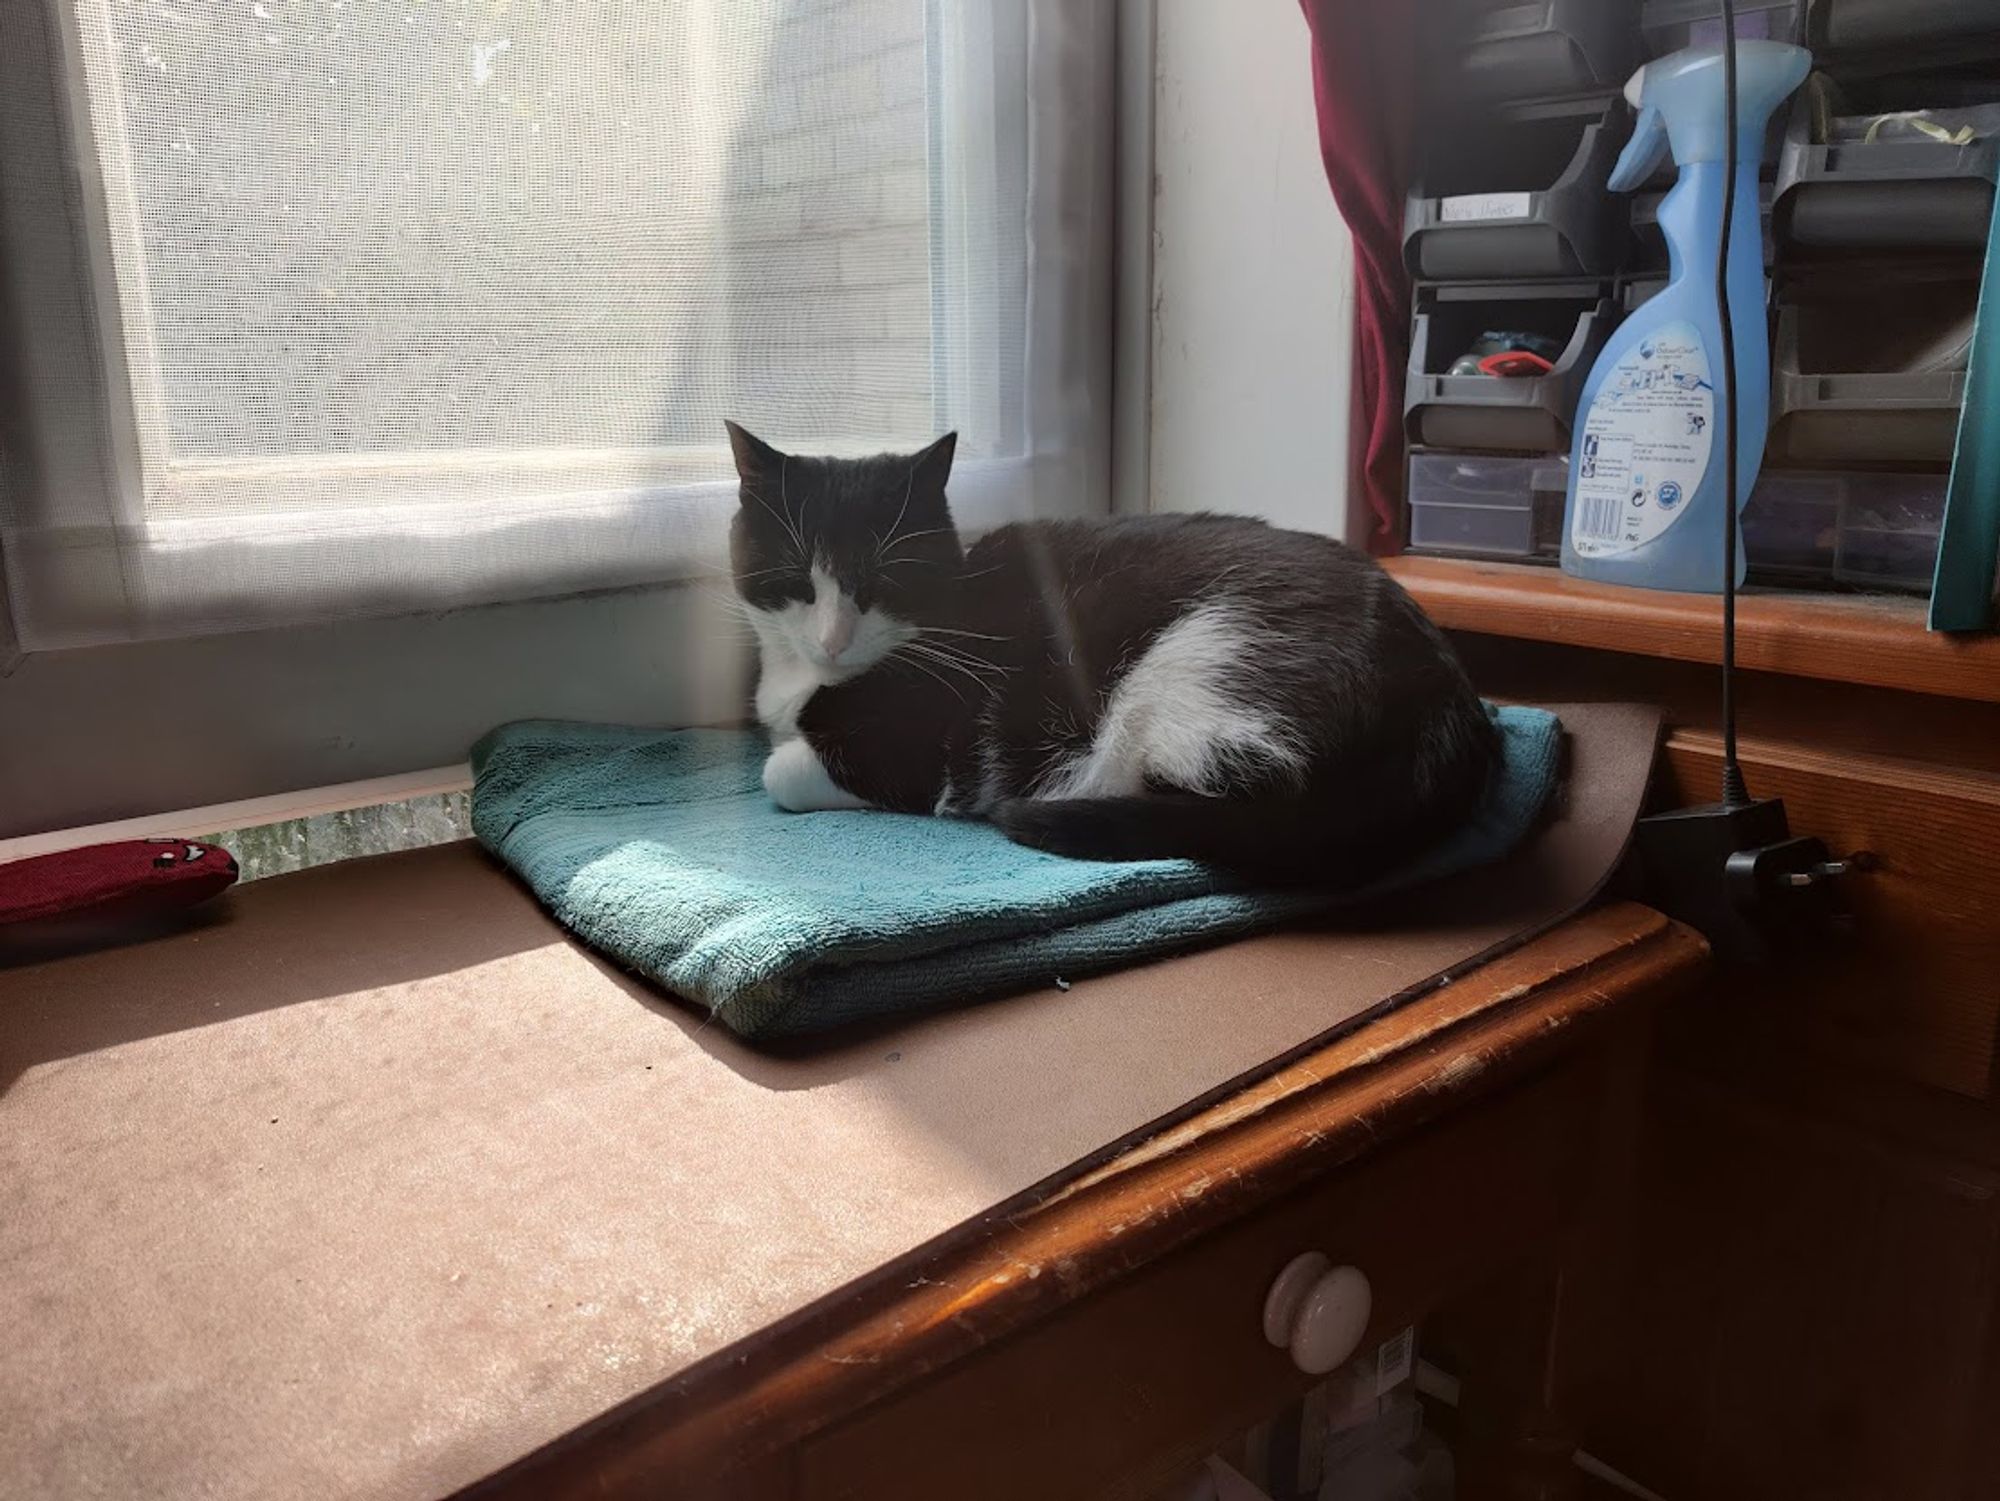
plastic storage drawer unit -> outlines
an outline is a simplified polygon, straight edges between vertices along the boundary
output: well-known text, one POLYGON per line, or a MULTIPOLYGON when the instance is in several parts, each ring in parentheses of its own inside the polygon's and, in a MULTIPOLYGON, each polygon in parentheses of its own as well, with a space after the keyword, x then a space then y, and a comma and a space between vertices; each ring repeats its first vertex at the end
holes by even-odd
POLYGON ((1836 582, 1859 588, 1928 592, 1933 582, 1947 491, 1947 475, 1848 475, 1833 570, 1836 582))
POLYGON ((1524 3, 1494 3, 1490 0, 1458 0, 1435 9, 1440 23, 1428 42, 1442 72, 1435 93, 1474 102, 1494 102, 1605 90, 1621 86, 1639 60, 1636 0, 1528 0, 1524 3))
POLYGON ((1953 458, 1978 298, 1977 264, 1963 266, 1927 265, 1849 271, 1838 278, 1797 282, 1780 290, 1772 388, 1773 404, 1769 453, 1778 460, 1812 468, 1860 463, 1944 465, 1953 458))
MULTIPOLYGON (((1647 0, 1642 12, 1641 24, 1646 55, 1657 58, 1691 46, 1720 44, 1723 33, 1721 0, 1647 0)), ((1736 6, 1735 34, 1742 39, 1764 39, 1796 43, 1803 34, 1803 18, 1798 0, 1744 0, 1736 6)))
POLYGON ((1556 284, 1442 285, 1418 289, 1405 401, 1406 433, 1414 444, 1435 447, 1567 454, 1581 388, 1620 315, 1602 283, 1588 281, 1556 284), (1451 375, 1452 366, 1487 333, 1524 333, 1555 341, 1561 350, 1549 373, 1531 376, 1451 375))
POLYGON ((1986 244, 1993 213, 1996 176, 2000 176, 2000 82, 1980 89, 1945 83, 1899 87, 1895 103, 1924 108, 1923 118, 1942 141, 1900 122, 1885 102, 1874 111, 1861 111, 1818 78, 1791 112, 1777 176, 1775 218, 1786 245, 1850 249, 1979 249, 1986 244))
POLYGON ((1764 469, 1742 515, 1741 538, 1752 581, 1822 586, 1832 582, 1832 567, 1837 546, 1843 484, 1841 474, 1764 469))
POLYGON ((1931 586, 1946 497, 1947 476, 1766 470, 1743 514, 1743 540, 1753 579, 1764 582, 1923 593, 1931 586))
POLYGON ((1509 107, 1487 122, 1440 132, 1427 149, 1420 183, 1407 204, 1404 253, 1410 273, 1419 280, 1484 280, 1510 277, 1604 275, 1619 269, 1630 247, 1629 212, 1621 196, 1606 192, 1605 184, 1631 129, 1630 112, 1620 99, 1604 102, 1509 107))
POLYGON ((1566 492, 1567 458, 1560 456, 1515 457, 1415 451, 1409 461, 1409 545, 1412 550, 1449 555, 1555 561, 1560 557, 1560 530, 1566 492))
MULTIPOLYGON (((1742 538, 1753 581, 1772 584, 1924 593, 1930 587, 1945 502, 1946 476, 1766 470, 1744 511, 1742 538)), ((1558 562, 1568 474, 1566 457, 1513 457, 1416 451, 1409 456, 1409 546, 1412 551, 1442 555, 1558 562)))
POLYGON ((1872 52, 1887 49, 1929 49, 1936 55, 1963 62, 2000 53, 2000 8, 1991 0, 1818 0, 1812 9, 1809 42, 1815 52, 1872 52))

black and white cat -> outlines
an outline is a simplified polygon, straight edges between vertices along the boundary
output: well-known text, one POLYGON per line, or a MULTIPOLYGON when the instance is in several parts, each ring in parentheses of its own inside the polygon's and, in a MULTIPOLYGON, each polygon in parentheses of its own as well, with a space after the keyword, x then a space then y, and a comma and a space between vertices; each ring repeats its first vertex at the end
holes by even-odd
POLYGON ((1372 562, 1332 540, 1230 516, 1194 515, 1012 524, 963 549, 945 499, 955 435, 912 455, 840 460, 786 455, 730 423, 742 494, 732 533, 733 575, 761 646, 756 712, 774 740, 763 784, 790 811, 873 808, 988 818, 1018 842, 1071 856, 1113 860, 1188 856, 1266 880, 1347 881, 1436 840, 1473 812, 1497 758, 1497 734, 1448 645, 1402 589, 1372 562))

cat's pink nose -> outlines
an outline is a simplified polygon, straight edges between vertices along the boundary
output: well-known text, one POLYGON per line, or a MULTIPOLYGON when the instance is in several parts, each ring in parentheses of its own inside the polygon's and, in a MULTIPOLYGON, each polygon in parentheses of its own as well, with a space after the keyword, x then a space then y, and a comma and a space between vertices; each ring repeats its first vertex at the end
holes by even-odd
POLYGON ((820 646, 829 660, 836 659, 852 645, 856 632, 857 618, 854 614, 843 611, 823 625, 820 635, 820 646))

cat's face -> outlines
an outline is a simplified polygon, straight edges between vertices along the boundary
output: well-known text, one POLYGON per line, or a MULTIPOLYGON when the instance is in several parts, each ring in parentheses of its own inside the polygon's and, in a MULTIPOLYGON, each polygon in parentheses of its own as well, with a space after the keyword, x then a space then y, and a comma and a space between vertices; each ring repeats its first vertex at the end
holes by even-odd
POLYGON ((741 481, 739 510, 732 527, 732 564, 738 594, 749 608, 761 638, 784 644, 828 683, 856 676, 917 635, 917 623, 938 602, 962 567, 962 553, 944 494, 956 441, 951 434, 918 453, 852 460, 787 456, 731 422, 729 432, 741 481))

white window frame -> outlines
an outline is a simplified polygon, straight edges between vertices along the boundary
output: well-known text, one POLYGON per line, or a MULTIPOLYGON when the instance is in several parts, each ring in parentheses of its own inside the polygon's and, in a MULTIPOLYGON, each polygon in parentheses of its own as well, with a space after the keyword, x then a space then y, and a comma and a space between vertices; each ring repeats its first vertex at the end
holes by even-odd
MULTIPOLYGON (((104 476, 113 528, 85 534, 58 527, 14 536, 9 572, 27 618, 60 624, 32 649, 204 633, 241 620, 245 598, 281 596, 288 623, 557 598, 583 590, 664 585, 710 574, 726 560, 726 525, 736 503, 726 442, 694 446, 280 456, 230 461, 176 461, 167 449, 167 403, 143 273, 119 278, 117 262, 143 267, 140 212, 134 180, 96 138, 99 127, 122 139, 117 80, 101 76, 103 51, 82 46, 83 27, 108 27, 107 0, 49 0, 66 88, 68 127, 80 171, 97 179, 80 196, 106 397, 104 476), (277 485, 326 498, 257 511, 255 500, 277 485), (504 529, 526 545, 488 551, 464 546, 467 539, 504 529), (381 580, 379 598, 357 611, 353 580, 381 580), (379 506, 354 498, 361 485, 381 493, 379 506)), ((995 173, 991 137, 956 129, 959 119, 990 116, 1006 79, 1018 90, 1031 64, 1023 49, 994 35, 984 10, 930 1, 933 69, 959 63, 947 86, 958 109, 931 117, 941 159, 995 173), (941 27, 983 32, 937 46, 941 27)), ((976 532, 1027 515, 1041 456, 1028 451, 1022 413, 981 412, 979 425, 1003 441, 997 457, 961 459, 952 492, 961 524, 976 532)), ((1006 316, 998 302, 951 296, 941 283, 932 288, 940 407, 965 416, 981 352, 995 348, 1006 316), (945 338, 948 307, 958 326, 945 338)), ((972 244, 962 203, 933 190, 933 241, 963 248, 972 244)), ((934 254, 933 268, 960 263, 934 254)))

